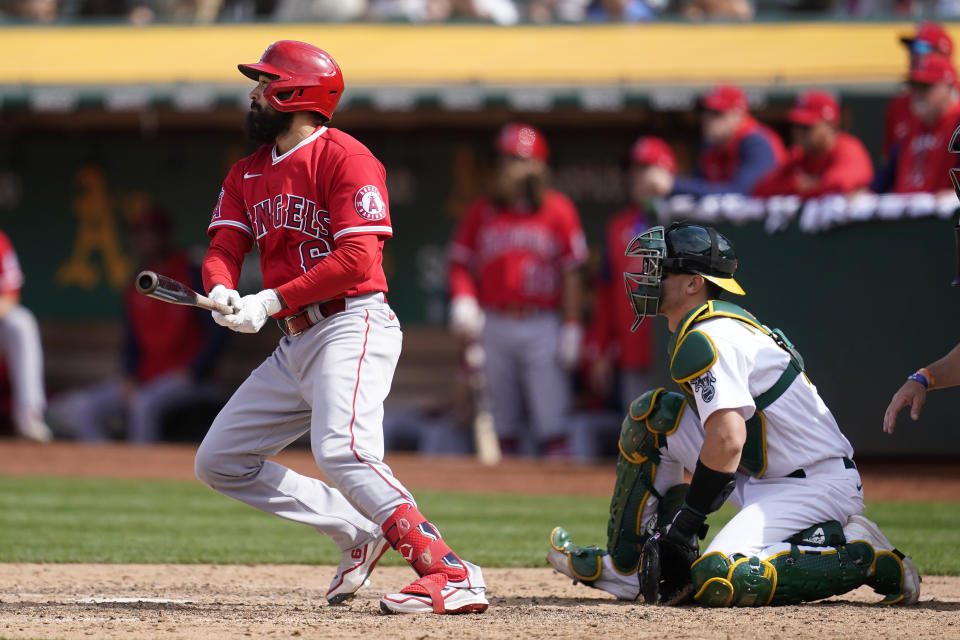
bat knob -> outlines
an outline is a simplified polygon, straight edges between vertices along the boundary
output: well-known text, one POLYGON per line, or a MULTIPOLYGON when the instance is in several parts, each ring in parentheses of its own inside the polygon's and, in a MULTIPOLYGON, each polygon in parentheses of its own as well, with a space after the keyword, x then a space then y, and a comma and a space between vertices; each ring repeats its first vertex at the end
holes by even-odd
POLYGON ((148 294, 154 291, 158 284, 158 277, 156 273, 152 271, 143 271, 138 274, 135 283, 135 285, 139 293, 144 294, 148 294))

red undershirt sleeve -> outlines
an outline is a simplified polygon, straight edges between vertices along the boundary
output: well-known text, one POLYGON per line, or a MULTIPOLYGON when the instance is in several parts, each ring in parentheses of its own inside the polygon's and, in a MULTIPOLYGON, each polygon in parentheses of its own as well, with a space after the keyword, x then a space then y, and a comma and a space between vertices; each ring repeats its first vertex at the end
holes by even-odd
POLYGON ((221 284, 230 289, 235 289, 239 281, 244 255, 253 247, 250 235, 241 230, 225 227, 216 231, 212 238, 202 265, 202 278, 204 287, 208 293, 216 284, 221 284))
POLYGON ((341 237, 338 241, 338 246, 307 272, 277 288, 280 298, 288 309, 298 310, 312 303, 331 299, 369 279, 377 263, 377 258, 380 248, 380 239, 376 234, 352 234, 341 237))

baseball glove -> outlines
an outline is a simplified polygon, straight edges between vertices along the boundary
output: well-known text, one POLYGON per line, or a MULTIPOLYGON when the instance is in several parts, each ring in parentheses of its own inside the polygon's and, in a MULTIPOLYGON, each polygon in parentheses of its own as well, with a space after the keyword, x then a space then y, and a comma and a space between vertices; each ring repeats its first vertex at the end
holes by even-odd
POLYGON ((691 578, 690 567, 700 556, 696 533, 690 537, 679 533, 678 528, 669 525, 648 539, 643 546, 640 563, 639 576, 640 589, 646 603, 670 606, 678 606, 690 600, 694 594, 694 586, 691 578))

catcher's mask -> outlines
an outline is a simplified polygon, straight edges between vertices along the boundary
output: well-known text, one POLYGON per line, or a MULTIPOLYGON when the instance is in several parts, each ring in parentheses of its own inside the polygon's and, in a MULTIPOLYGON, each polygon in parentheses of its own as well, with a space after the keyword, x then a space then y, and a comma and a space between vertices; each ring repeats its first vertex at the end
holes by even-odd
MULTIPOLYGON (((948 144, 948 151, 951 153, 960 153, 960 126, 954 131, 954 132, 948 144)), ((950 178, 958 198, 960 198, 960 168, 951 168, 949 171, 950 178)))
POLYGON ((640 272, 624 272, 624 280, 627 293, 636 317, 631 330, 635 331, 646 317, 657 315, 662 294, 662 280, 665 272, 697 274, 727 291, 739 295, 744 295, 744 291, 732 276, 739 265, 732 245, 727 238, 713 228, 687 223, 674 223, 670 227, 656 226, 635 236, 628 246, 624 255, 642 259, 640 272))

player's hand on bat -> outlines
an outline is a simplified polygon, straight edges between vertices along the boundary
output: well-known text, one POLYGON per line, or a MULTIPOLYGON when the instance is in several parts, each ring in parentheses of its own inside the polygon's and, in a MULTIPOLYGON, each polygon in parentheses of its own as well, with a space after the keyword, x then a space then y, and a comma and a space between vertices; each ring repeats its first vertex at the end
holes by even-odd
MULTIPOLYGON (((241 297, 236 290, 230 289, 221 284, 216 284, 209 293, 208 297, 215 302, 233 307, 235 309, 240 309, 241 297)), ((225 316, 216 311, 212 311, 212 319, 219 325, 232 328, 231 324, 225 321, 225 316)))
POLYGON ((248 295, 240 299, 239 311, 234 314, 223 316, 223 320, 226 326, 235 331, 243 333, 257 333, 263 326, 268 318, 281 310, 282 306, 275 290, 267 289, 256 294, 248 295))
POLYGON ((915 421, 919 419, 921 410, 926 398, 926 390, 921 383, 908 379, 894 395, 885 413, 883 423, 883 431, 890 434, 894 432, 897 415, 903 407, 910 406, 910 418, 915 421))

